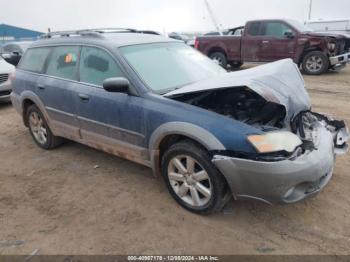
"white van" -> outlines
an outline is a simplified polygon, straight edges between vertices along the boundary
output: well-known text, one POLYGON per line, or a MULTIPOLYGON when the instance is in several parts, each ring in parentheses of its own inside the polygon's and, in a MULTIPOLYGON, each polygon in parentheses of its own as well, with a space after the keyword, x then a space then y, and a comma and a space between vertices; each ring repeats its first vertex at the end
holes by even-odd
POLYGON ((306 22, 307 27, 311 28, 312 29, 316 32, 323 32, 336 33, 346 35, 350 38, 350 18, 346 18, 348 19, 342 19, 324 20, 310 21, 306 22))

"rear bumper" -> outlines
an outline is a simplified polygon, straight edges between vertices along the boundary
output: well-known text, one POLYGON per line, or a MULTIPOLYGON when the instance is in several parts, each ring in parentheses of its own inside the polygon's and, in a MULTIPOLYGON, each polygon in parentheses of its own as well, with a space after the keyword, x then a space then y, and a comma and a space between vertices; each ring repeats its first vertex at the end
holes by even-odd
POLYGON ((329 58, 330 62, 330 65, 333 66, 341 64, 345 64, 349 62, 350 62, 350 53, 346 53, 341 55, 331 57, 329 58))
POLYGON ((283 204, 294 203, 316 194, 324 188, 330 180, 332 176, 333 168, 335 164, 335 157, 333 137, 331 133, 324 127, 319 127, 318 133, 319 137, 319 142, 317 148, 311 152, 307 152, 293 160, 286 160, 274 162, 264 162, 221 156, 214 156, 212 161, 225 177, 230 187, 233 194, 236 198, 249 198, 262 201, 269 204, 278 203, 283 204))
POLYGON ((0 102, 5 102, 6 100, 6 102, 10 101, 10 95, 12 88, 10 81, 9 80, 1 84, 0 85, 0 102))

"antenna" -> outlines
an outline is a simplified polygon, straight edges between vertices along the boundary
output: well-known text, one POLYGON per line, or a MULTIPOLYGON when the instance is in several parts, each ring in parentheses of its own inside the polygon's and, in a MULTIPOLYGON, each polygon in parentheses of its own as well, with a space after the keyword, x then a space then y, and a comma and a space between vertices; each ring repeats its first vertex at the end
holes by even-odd
POLYGON ((308 21, 309 20, 310 22, 311 18, 312 10, 313 0, 309 0, 310 1, 309 4, 308 21))
POLYGON ((221 30, 219 25, 216 20, 213 12, 210 6, 208 1, 206 0, 204 0, 206 6, 211 19, 216 29, 219 33, 220 35, 224 35, 223 34, 221 30))

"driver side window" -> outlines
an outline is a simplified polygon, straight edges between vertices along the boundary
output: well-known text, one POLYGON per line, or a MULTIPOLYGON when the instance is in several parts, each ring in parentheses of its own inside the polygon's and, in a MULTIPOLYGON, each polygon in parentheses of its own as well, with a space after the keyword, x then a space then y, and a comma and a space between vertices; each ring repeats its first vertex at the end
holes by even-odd
POLYGON ((280 38, 285 38, 286 36, 286 32, 293 32, 292 29, 285 24, 280 22, 266 22, 263 28, 263 35, 266 36, 270 36, 280 38))
POLYGON ((92 47, 83 47, 82 50, 80 62, 80 81, 85 83, 94 84, 92 85, 102 86, 104 80, 108 78, 115 77, 124 77, 124 76, 120 68, 116 63, 112 57, 105 51, 98 48, 92 47))

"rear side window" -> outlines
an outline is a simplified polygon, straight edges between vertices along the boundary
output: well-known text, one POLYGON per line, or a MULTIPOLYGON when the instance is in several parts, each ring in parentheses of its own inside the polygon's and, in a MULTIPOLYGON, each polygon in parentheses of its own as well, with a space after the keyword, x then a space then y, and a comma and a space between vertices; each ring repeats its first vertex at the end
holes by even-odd
POLYGON ((55 47, 49 59, 46 72, 47 75, 58 77, 71 80, 77 80, 77 73, 79 58, 80 47, 76 46, 62 46, 58 47, 55 47))
POLYGON ((43 71, 45 62, 50 52, 51 48, 47 47, 41 47, 43 48, 38 48, 28 49, 27 51, 21 60, 20 64, 18 66, 19 69, 25 70, 38 73, 42 73, 43 71))
POLYGON ((286 32, 292 32, 292 29, 283 23, 279 22, 266 22, 263 29, 263 35, 268 36, 272 36, 280 38, 284 38, 286 32))
POLYGON ((98 48, 90 47, 83 47, 81 55, 80 74, 80 81, 83 82, 92 84, 102 86, 104 80, 108 78, 115 77, 122 77, 124 76, 121 70, 112 57, 105 51, 98 48))
POLYGON ((253 36, 257 36, 260 35, 260 28, 261 22, 252 22, 249 27, 248 34, 249 35, 253 36))

